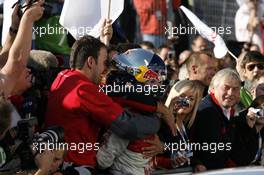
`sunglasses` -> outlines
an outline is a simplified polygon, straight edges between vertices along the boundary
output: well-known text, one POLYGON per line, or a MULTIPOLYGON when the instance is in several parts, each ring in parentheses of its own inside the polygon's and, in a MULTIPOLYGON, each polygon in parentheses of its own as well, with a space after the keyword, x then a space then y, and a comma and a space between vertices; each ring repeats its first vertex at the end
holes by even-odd
POLYGON ((263 70, 264 68, 264 64, 252 64, 247 66, 247 70, 251 71, 256 68, 254 67, 257 67, 259 70, 263 70))

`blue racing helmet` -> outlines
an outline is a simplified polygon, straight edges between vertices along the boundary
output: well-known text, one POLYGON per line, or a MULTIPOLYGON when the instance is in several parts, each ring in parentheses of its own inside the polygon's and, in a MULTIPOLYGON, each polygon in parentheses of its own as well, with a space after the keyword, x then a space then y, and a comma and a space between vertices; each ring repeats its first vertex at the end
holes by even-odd
POLYGON ((166 78, 167 72, 166 67, 162 59, 157 55, 156 54, 146 50, 142 49, 131 49, 133 50, 128 50, 127 52, 117 55, 113 57, 113 61, 117 69, 125 72, 134 77, 136 81, 140 82, 141 83, 146 83, 146 82, 151 80, 155 80, 159 82, 163 82, 166 78))

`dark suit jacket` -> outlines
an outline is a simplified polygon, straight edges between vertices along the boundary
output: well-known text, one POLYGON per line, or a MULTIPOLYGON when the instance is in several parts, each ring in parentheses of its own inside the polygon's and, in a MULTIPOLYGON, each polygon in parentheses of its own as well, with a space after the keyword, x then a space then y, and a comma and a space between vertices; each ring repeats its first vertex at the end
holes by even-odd
POLYGON ((237 165, 242 165, 249 164, 253 160, 255 155, 257 151, 257 144, 256 129, 248 127, 246 121, 245 115, 241 115, 236 117, 233 117, 229 120, 226 118, 222 110, 212 99, 210 95, 207 95, 201 102, 199 106, 197 115, 194 124, 191 129, 191 142, 198 143, 202 144, 202 149, 194 151, 194 165, 201 164, 205 165, 209 169, 215 169, 222 168, 226 167, 227 161, 232 159, 237 165))

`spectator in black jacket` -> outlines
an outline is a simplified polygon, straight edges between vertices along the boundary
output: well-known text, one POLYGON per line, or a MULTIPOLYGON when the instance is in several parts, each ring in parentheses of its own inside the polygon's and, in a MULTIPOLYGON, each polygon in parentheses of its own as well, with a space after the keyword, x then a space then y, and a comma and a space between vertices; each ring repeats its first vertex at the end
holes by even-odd
MULTIPOLYGON (((202 145, 201 149, 194 150, 194 163, 196 171, 204 171, 208 169, 216 169, 230 166, 230 152, 234 150, 233 145, 237 145, 236 139, 234 139, 235 134, 240 132, 240 139, 255 134, 253 126, 254 126, 253 121, 249 116, 244 117, 235 117, 235 107, 239 100, 241 82, 238 74, 233 69, 223 69, 214 76, 208 90, 209 94, 201 101, 194 124, 191 129, 191 141, 202 145)), ((244 158, 242 154, 240 158, 244 158)), ((242 147, 245 145, 239 145, 242 147)))

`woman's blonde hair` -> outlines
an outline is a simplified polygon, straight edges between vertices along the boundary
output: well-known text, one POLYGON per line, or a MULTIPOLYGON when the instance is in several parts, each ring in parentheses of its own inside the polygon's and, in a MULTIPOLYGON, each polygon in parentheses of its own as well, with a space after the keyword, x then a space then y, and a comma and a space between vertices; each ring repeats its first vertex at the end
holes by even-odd
POLYGON ((178 81, 171 89, 165 104, 168 107, 172 106, 171 105, 172 100, 177 96, 178 96, 179 92, 180 92, 185 89, 185 90, 189 90, 193 92, 193 96, 195 100, 195 103, 193 108, 191 112, 185 117, 185 121, 183 121, 188 123, 188 126, 186 127, 190 128, 192 125, 195 119, 196 113, 198 109, 199 104, 202 98, 204 89, 205 88, 200 81, 196 80, 181 80, 183 81, 178 81))

